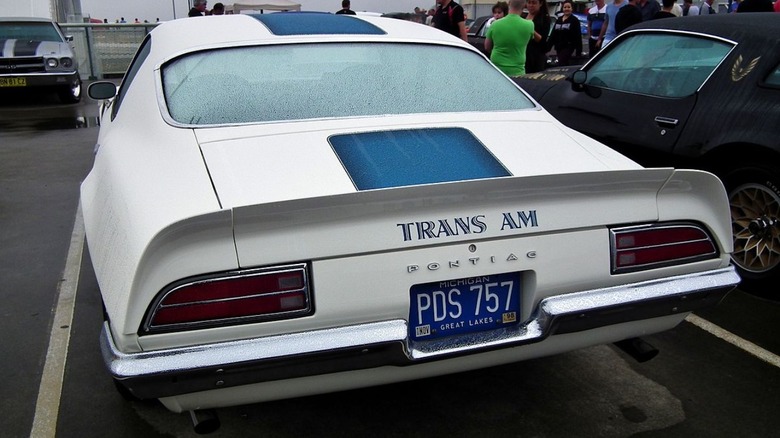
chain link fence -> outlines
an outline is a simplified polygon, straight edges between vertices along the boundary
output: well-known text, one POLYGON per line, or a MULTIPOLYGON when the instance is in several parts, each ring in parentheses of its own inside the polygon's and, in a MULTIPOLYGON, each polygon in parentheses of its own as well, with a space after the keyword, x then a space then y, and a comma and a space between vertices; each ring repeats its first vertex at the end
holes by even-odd
POLYGON ((72 37, 72 44, 74 48, 79 70, 82 80, 111 78, 123 76, 129 65, 138 47, 146 35, 154 28, 157 24, 77 24, 69 23, 60 25, 66 35, 72 37))

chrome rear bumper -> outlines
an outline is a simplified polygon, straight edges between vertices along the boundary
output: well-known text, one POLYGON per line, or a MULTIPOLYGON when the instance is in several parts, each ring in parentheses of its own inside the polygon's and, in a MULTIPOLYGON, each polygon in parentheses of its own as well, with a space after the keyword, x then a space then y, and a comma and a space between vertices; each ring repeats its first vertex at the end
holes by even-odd
POLYGON ((100 340, 103 358, 112 376, 139 398, 156 398, 246 384, 383 366, 407 366, 422 362, 539 342, 552 335, 578 332, 614 324, 690 312, 715 305, 741 281, 732 266, 710 271, 606 288, 569 293, 547 298, 540 302, 530 319, 514 327, 457 337, 421 342, 409 341, 407 322, 402 319, 252 339, 128 354, 118 351, 110 334, 108 323, 104 324, 100 340))

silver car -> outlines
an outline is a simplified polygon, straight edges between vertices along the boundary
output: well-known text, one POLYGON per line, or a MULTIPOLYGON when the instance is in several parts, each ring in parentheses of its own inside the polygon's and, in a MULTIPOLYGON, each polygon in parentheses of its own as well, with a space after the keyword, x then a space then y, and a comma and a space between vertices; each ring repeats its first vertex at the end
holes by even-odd
POLYGON ((0 18, 0 89, 43 88, 56 92, 63 103, 77 103, 81 97, 81 82, 74 53, 68 39, 63 34, 59 26, 51 20, 41 18, 13 17, 11 18, 0 18))

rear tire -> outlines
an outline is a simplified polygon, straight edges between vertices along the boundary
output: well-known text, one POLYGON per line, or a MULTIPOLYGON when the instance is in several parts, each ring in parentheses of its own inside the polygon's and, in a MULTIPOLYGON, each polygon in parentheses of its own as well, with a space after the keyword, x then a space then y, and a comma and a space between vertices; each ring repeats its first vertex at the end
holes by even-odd
POLYGON ((722 175, 729 199, 734 243, 732 259, 742 278, 741 289, 753 294, 776 300, 780 299, 780 292, 776 289, 780 276, 780 169, 772 166, 752 164, 741 166, 722 175))

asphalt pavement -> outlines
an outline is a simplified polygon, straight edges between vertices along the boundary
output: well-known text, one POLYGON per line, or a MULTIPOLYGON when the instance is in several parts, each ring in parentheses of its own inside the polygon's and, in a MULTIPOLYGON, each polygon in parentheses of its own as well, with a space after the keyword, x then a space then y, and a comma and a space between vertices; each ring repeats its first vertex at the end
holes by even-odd
MULTIPOLYGON (((428 437, 475 436, 558 437, 776 437, 780 422, 776 413, 780 403, 780 305, 736 290, 717 307, 696 313, 697 318, 672 330, 645 338, 661 351, 656 359, 639 364, 613 346, 596 346, 569 353, 483 370, 366 389, 217 410, 223 426, 210 436, 327 437, 428 437)), ((86 252, 73 253, 83 240, 72 241, 79 197, 79 185, 90 169, 97 135, 97 104, 85 97, 81 104, 63 105, 48 96, 4 96, 0 100, 0 296, 3 300, 0 351, 0 394, 0 435, 7 437, 184 437, 195 436, 188 415, 171 413, 156 402, 127 402, 117 394, 104 368, 97 343, 102 315, 98 288, 86 252), (63 338, 65 350, 61 367, 54 366, 55 383, 41 376, 52 367, 51 352, 63 338), (72 320, 61 324, 62 298, 66 285, 73 285, 72 320)))

